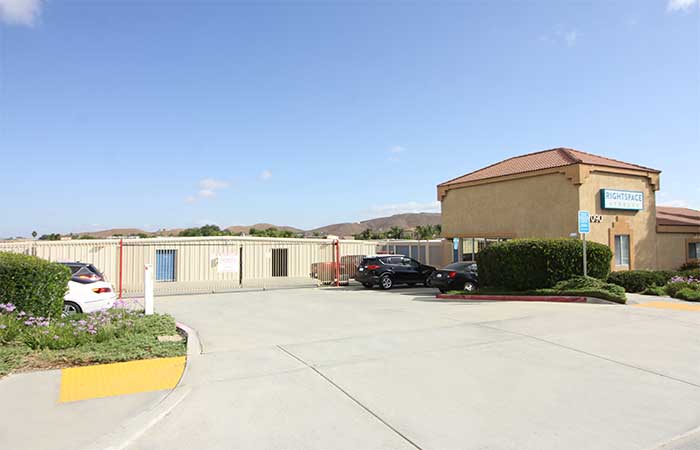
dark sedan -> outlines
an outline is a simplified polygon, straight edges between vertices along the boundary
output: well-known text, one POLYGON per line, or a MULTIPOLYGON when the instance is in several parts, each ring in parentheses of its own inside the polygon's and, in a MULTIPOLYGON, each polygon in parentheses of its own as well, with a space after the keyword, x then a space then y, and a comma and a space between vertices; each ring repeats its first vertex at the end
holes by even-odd
POLYGON ((458 262, 446 266, 443 268, 432 273, 429 280, 431 286, 439 289, 443 293, 448 291, 455 290, 471 292, 478 288, 478 276, 476 264, 472 262, 458 262))

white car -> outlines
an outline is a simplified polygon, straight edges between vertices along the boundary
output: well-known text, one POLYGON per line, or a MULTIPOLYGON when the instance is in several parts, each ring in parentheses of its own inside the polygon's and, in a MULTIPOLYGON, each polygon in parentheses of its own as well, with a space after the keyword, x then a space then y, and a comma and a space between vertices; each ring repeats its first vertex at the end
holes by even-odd
POLYGON ((114 305, 116 298, 116 293, 112 285, 106 281, 103 275, 96 267, 89 263, 73 262, 60 262, 70 268, 72 275, 71 279, 68 283, 68 291, 64 298, 64 306, 63 311, 65 315, 69 315, 79 313, 88 313, 109 308, 114 305))

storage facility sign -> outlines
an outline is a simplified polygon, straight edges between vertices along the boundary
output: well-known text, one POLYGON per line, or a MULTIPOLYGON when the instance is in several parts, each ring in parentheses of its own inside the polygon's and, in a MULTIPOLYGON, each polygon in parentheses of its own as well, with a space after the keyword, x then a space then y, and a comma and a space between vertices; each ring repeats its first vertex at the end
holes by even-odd
POLYGON ((637 210, 643 210, 644 200, 644 196, 643 192, 637 191, 618 190, 612 189, 600 189, 601 207, 604 209, 637 210))

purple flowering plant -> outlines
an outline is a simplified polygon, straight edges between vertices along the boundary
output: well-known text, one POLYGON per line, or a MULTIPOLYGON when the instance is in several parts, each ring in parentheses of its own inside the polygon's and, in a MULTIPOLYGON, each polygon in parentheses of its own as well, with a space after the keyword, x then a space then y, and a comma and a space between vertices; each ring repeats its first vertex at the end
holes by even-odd
POLYGON ((22 343, 33 349, 67 349, 91 342, 103 342, 109 339, 121 337, 136 330, 135 325, 139 318, 143 317, 143 313, 125 306, 121 303, 110 309, 84 314, 52 318, 31 315, 17 310, 16 306, 10 303, 0 303, 0 346, 15 343, 22 343))

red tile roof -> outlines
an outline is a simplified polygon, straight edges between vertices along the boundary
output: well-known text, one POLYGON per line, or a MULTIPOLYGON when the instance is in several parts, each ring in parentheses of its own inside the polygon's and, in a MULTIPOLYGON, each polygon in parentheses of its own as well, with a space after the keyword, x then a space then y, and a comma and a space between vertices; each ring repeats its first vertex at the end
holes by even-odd
POLYGON ((657 206, 656 217, 658 225, 670 225, 693 226, 700 226, 700 211, 687 208, 661 206, 657 206))
POLYGON ((646 167, 620 161, 568 148, 556 148, 510 158, 440 184, 439 186, 444 186, 522 173, 577 164, 586 164, 659 173, 660 171, 646 167))

